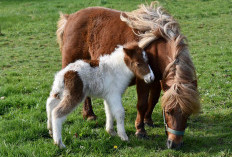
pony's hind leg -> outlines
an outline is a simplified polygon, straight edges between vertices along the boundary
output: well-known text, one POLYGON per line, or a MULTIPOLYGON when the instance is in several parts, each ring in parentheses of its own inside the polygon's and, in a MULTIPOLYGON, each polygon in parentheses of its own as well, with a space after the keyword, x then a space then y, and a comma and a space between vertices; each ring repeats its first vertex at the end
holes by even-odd
POLYGON ((95 115, 93 111, 92 106, 91 98, 89 97, 87 97, 84 102, 83 104, 83 108, 82 113, 83 115, 83 119, 92 120, 96 120, 97 116, 95 115))
POLYGON ((111 109, 107 103, 105 99, 104 103, 106 118, 106 130, 111 136, 115 136, 116 134, 116 133, 113 127, 114 119, 113 115, 111 111, 111 109))
POLYGON ((58 98, 54 95, 50 95, 48 99, 47 100, 46 104, 47 118, 48 118, 47 123, 47 128, 49 131, 50 136, 52 137, 52 133, 53 135, 52 130, 52 110, 60 103, 60 99, 58 98))
POLYGON ((60 147, 61 148, 65 148, 65 146, 62 142, 61 132, 62 130, 62 124, 66 118, 66 117, 84 98, 83 87, 83 83, 79 76, 78 76, 77 72, 72 71, 68 71, 64 76, 64 80, 65 86, 64 95, 61 101, 57 107, 56 106, 52 112, 52 121, 53 135, 54 143, 60 147))

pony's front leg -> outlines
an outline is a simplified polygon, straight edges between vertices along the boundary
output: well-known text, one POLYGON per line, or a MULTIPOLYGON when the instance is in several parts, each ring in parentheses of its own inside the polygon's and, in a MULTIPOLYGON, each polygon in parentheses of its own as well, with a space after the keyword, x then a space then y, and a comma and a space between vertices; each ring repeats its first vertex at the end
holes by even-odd
POLYGON ((152 119, 152 113, 154 108, 158 102, 160 95, 161 89, 160 82, 158 81, 153 81, 155 82, 151 85, 152 87, 150 88, 150 92, 148 102, 148 108, 145 115, 144 119, 144 123, 151 127, 155 127, 154 126, 152 119))
POLYGON ((116 134, 116 133, 113 127, 114 119, 113 115, 111 111, 111 107, 110 109, 109 104, 108 105, 106 100, 105 99, 104 103, 106 118, 106 130, 111 136, 115 136, 116 134))
POLYGON ((108 104, 110 109, 112 113, 114 118, 116 119, 117 125, 117 130, 118 136, 122 139, 120 140, 127 141, 128 141, 128 137, 125 131, 124 125, 125 111, 122 105, 121 100, 121 96, 119 95, 111 95, 107 101, 107 105, 108 104))
POLYGON ((59 99, 54 96, 49 96, 49 98, 47 100, 46 104, 47 118, 48 118, 47 123, 47 128, 49 131, 50 136, 52 137, 53 134, 52 129, 52 110, 60 103, 60 99, 59 99))
POLYGON ((146 132, 144 126, 144 120, 145 114, 147 110, 148 106, 149 87, 150 86, 143 81, 144 80, 137 79, 136 82, 136 88, 138 97, 137 108, 137 115, 135 123, 136 131, 135 135, 141 138, 146 137, 146 132))

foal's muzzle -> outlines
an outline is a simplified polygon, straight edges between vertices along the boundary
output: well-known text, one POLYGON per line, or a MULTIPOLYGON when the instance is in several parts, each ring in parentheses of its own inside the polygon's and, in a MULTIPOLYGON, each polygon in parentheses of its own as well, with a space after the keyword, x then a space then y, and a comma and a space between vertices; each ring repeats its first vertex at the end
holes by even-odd
POLYGON ((150 67, 149 65, 150 73, 148 73, 148 74, 144 76, 144 79, 145 83, 150 83, 154 81, 155 77, 153 72, 150 67))

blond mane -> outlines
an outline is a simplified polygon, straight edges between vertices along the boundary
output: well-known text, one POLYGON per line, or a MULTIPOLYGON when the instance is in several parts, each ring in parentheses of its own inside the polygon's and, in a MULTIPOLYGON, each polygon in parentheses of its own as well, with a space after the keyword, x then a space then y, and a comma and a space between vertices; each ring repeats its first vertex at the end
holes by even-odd
POLYGON ((168 39, 172 39, 176 37, 179 33, 180 27, 179 29, 179 24, 174 20, 172 16, 165 11, 163 7, 159 6, 159 2, 153 2, 149 5, 140 4, 139 9, 138 9, 131 12, 123 12, 120 17, 122 21, 126 22, 133 30, 133 31, 137 33, 134 33, 140 37, 139 45, 141 48, 145 48, 148 45, 153 41, 157 39, 156 35, 155 37, 155 32, 159 29, 161 29, 159 30, 165 34, 162 34, 168 38, 168 39))
POLYGON ((189 51, 187 46, 184 42, 185 37, 181 35, 180 35, 174 40, 168 42, 171 46, 171 50, 173 55, 171 59, 171 61, 167 66, 163 74, 163 78, 162 83, 164 82, 168 84, 170 87, 167 91, 165 91, 163 96, 162 97, 161 102, 162 100, 162 107, 166 109, 166 110, 170 110, 174 108, 178 105, 179 105, 183 114, 191 115, 199 112, 201 106, 199 100, 199 93, 197 89, 196 81, 197 79, 194 66, 190 56, 189 55, 189 51))
POLYGON ((180 28, 178 23, 174 20, 172 16, 165 11, 157 2, 152 2, 149 6, 144 4, 140 5, 139 9, 135 10, 131 12, 125 12, 121 14, 121 20, 127 23, 129 27, 133 29, 134 33, 140 37, 139 46, 144 49, 147 46, 153 41, 160 37, 156 34, 161 34, 169 43, 173 56, 169 56, 170 62, 167 66, 163 74, 163 78, 162 82, 167 83, 170 87, 164 94, 162 98, 162 107, 169 110, 175 108, 178 104, 183 112, 181 113, 188 114, 197 113, 200 109, 199 95, 196 84, 193 82, 197 80, 196 75, 195 68, 189 54, 188 48, 184 41, 185 37, 180 34, 180 28))

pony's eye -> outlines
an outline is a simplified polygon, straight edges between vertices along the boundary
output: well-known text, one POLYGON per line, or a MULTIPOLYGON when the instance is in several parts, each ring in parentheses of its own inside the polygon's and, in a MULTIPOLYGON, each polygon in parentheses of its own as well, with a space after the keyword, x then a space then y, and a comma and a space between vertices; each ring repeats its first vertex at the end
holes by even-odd
POLYGON ((166 114, 170 116, 171 115, 173 114, 173 110, 169 110, 165 112, 167 113, 166 114))
POLYGON ((168 111, 165 113, 168 115, 172 114, 168 111))

